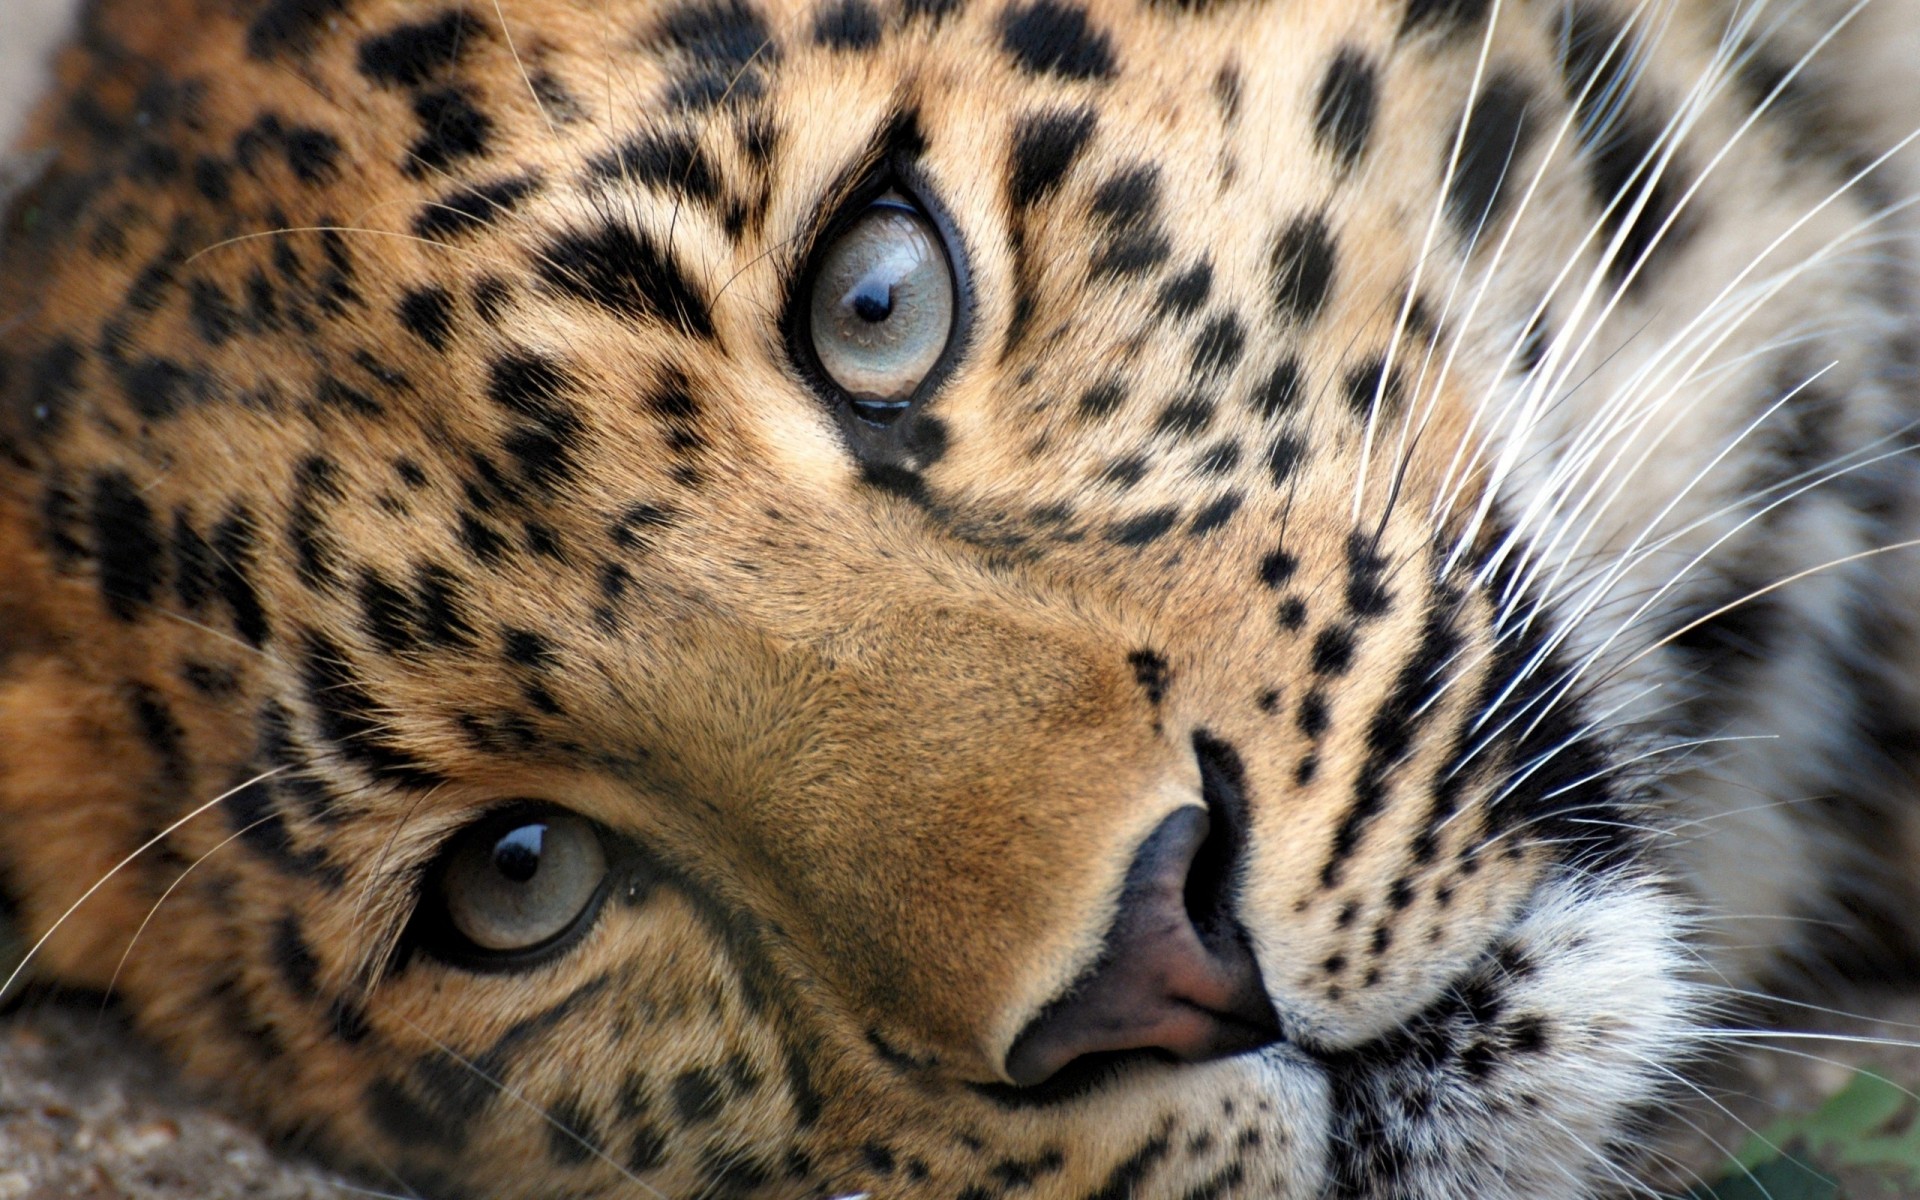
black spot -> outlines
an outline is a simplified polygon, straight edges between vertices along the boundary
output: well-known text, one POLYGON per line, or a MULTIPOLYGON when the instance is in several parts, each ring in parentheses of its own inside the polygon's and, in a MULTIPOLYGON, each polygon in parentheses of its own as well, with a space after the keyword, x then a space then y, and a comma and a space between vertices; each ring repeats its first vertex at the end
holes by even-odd
POLYGON ((723 1110, 725 1099, 721 1081, 715 1072, 702 1068, 697 1068, 681 1073, 670 1084, 670 1096, 675 1111, 682 1123, 690 1126, 708 1123, 723 1110))
POLYGON ((1237 364, 1244 350, 1246 338, 1245 330, 1235 314, 1227 313, 1216 317, 1207 324, 1195 338, 1191 351, 1192 369, 1196 374, 1215 374, 1229 370, 1237 364))
POLYGON ((1353 630, 1343 626, 1329 626, 1316 637, 1312 650, 1311 669, 1315 675, 1336 676, 1344 675, 1351 667, 1355 645, 1353 630))
POLYGON ((1109 416, 1125 401, 1127 394, 1124 384, 1116 379, 1107 379, 1095 384, 1082 393, 1078 402, 1078 413, 1084 417, 1097 419, 1109 416))
POLYGON ((374 699, 342 648, 324 635, 310 629, 305 634, 300 667, 306 701, 320 731, 342 757, 362 767, 381 781, 418 789, 430 788, 444 782, 443 776, 394 743, 390 734, 391 718, 389 710, 374 699))
POLYGON ((1091 80, 1111 78, 1116 71, 1111 42, 1105 33, 1092 25, 1085 7, 1056 0, 1035 0, 1028 4, 1012 4, 1002 12, 999 23, 1003 47, 1025 71, 1037 74, 1052 74, 1071 79, 1091 80))
POLYGON ((84 352, 73 341, 62 339, 54 343, 35 357, 29 371, 25 397, 27 411, 37 433, 50 436, 63 428, 69 410, 80 387, 80 372, 85 360, 84 352))
POLYGON ((1101 481, 1115 484, 1123 489, 1132 487, 1144 478, 1149 468, 1149 462, 1144 455, 1130 455, 1114 459, 1103 468, 1100 474, 1101 481))
POLYGON ((332 374, 320 374, 315 381, 315 401, 320 407, 337 409, 359 417, 378 417, 384 413, 384 407, 364 391, 348 384, 332 374))
POLYGON ((1171 529, 1179 521, 1179 509, 1173 506, 1166 506, 1148 511, 1115 526, 1108 533, 1109 540, 1118 545, 1132 547, 1142 546, 1152 543, 1171 529))
POLYGON ((192 176, 195 189, 202 198, 216 205, 225 205, 231 198, 230 167, 219 158, 209 155, 201 155, 195 159, 192 168, 192 176))
POLYGON ((1277 621, 1282 629, 1289 632, 1297 632, 1303 628, 1309 616, 1305 600, 1297 596, 1291 596, 1282 601, 1277 611, 1277 621))
POLYGON ((492 402, 520 416, 537 417, 549 409, 571 386, 571 381, 563 368, 551 358, 517 350, 490 363, 487 393, 492 402))
POLYGON ((249 54, 256 58, 269 58, 282 53, 301 55, 311 50, 317 38, 331 20, 345 14, 348 0, 268 0, 248 27, 247 46, 249 54))
POLYGON ((288 912, 275 924, 270 953, 282 980, 295 998, 304 1001, 312 1001, 318 994, 319 963, 301 931, 297 917, 288 912))
POLYGON ((1302 699, 1296 713, 1296 723, 1300 731, 1309 738, 1318 738, 1330 725, 1330 715, 1325 694, 1316 689, 1307 693, 1302 699))
POLYGON ((445 289, 437 286, 427 286, 404 293, 397 308, 398 319, 406 330, 436 351, 445 351, 453 325, 452 298, 445 289))
POLYGON ((430 239, 448 238, 480 231, 517 208, 521 202, 539 190, 540 180, 536 174, 509 177, 458 189, 423 207, 413 220, 412 231, 418 236, 430 239))
POLYGON ((414 97, 413 109, 422 127, 422 134, 409 148, 409 159, 404 168, 409 177, 420 178, 444 171, 459 160, 486 154, 493 127, 492 119, 478 109, 467 95, 458 89, 447 88, 421 93, 414 97))
POLYGON ((672 510, 656 504, 641 502, 627 506, 610 528, 609 535, 616 545, 625 549, 648 549, 657 531, 669 528, 675 523, 676 515, 672 510))
POLYGON ((161 781, 171 790, 177 790, 187 782, 192 769, 185 747, 185 731, 160 693, 148 686, 136 683, 128 685, 128 695, 137 728, 142 739, 153 752, 159 764, 161 781))
POLYGON ((472 645, 476 634, 466 614, 458 579, 446 568, 431 563, 416 568, 413 610, 417 615, 421 637, 434 644, 445 647, 463 648, 472 645))
POLYGON ((175 593, 184 609, 190 612, 197 611, 212 589, 216 564, 211 547, 193 526, 185 510, 175 510, 171 546, 175 593))
POLYGON ((561 1167, 575 1167, 593 1160, 600 1152, 603 1136, 597 1129, 591 1113, 579 1095, 567 1095, 548 1107, 547 1144, 549 1157, 561 1167))
POLYGON ((1170 680, 1170 667, 1164 656, 1150 649, 1142 649, 1130 653, 1127 661, 1133 669, 1136 682, 1142 687, 1150 704, 1157 707, 1164 700, 1170 680))
POLYGON ((961 10, 965 0, 904 0, 903 5, 904 12, 909 19, 923 17, 935 22, 939 22, 961 10))
POLYGON ((1012 153, 1013 170, 1009 187, 1009 201, 1017 208, 1030 206, 1052 194, 1084 149, 1096 128, 1096 116, 1091 108, 1083 106, 1075 109, 1028 113, 1016 124, 1012 153))
POLYGON ((226 292, 219 284, 203 279, 197 279, 188 284, 189 319, 198 337, 209 346, 217 348, 223 345, 235 332, 240 322, 240 313, 226 292))
POLYGON ((625 182, 633 181, 691 199, 710 203, 719 197, 721 190, 719 179, 710 160, 693 134, 685 131, 668 131, 636 137, 624 143, 615 151, 594 160, 590 166, 592 173, 600 179, 625 182))
POLYGON ((1263 557, 1259 567, 1259 577, 1262 583, 1269 588, 1277 589, 1291 579, 1298 569, 1298 558, 1283 548, 1276 548, 1263 557))
POLYGON ((211 545, 216 566, 213 577, 213 587, 229 611, 237 633, 252 647, 263 647, 269 635, 269 623, 252 575, 255 564, 256 533, 252 515, 245 507, 235 506, 212 529, 211 545))
POLYGON ((1404 382, 1398 366, 1389 373, 1385 356, 1380 356, 1366 361, 1352 369, 1344 379, 1344 393, 1350 408, 1356 416, 1366 419, 1373 415, 1377 404, 1380 414, 1391 414, 1398 408, 1403 397, 1404 382))
POLYGON ((1225 525, 1240 510, 1244 499, 1236 493, 1228 493, 1220 496, 1200 510, 1195 516, 1188 530, 1193 536, 1203 536, 1225 525))
POLYGON ((1402 32, 1407 33, 1429 29, 1438 29, 1449 35, 1470 31, 1478 27, 1484 20, 1491 6, 1491 0, 1407 0, 1407 6, 1402 21, 1402 32))
POLYGON ((552 285, 563 292, 624 317, 666 321, 695 336, 710 338, 713 332, 707 305, 681 272, 676 261, 647 234, 614 221, 590 230, 577 229, 563 233, 548 243, 540 256, 540 273, 552 285))
POLYGON ((1103 227, 1102 243, 1092 257, 1091 271, 1095 279, 1142 274, 1160 265, 1170 255, 1172 246, 1159 220, 1159 168, 1143 163, 1110 175, 1095 192, 1091 205, 1091 214, 1103 227))
POLYGON ((427 21, 400 25, 385 33, 366 37, 359 45, 357 62, 359 71, 378 84, 394 87, 417 87, 458 65, 467 48, 484 34, 486 27, 468 11, 451 9, 427 21))
POLYGON ((1281 359, 1249 397, 1250 406, 1263 418, 1270 419, 1292 411, 1298 407, 1302 395, 1303 385, 1301 368, 1298 360, 1290 355, 1281 359))
POLYGON ((552 645, 544 636, 530 630, 509 628, 502 630, 503 648, 507 659, 517 665, 531 669, 542 670, 549 668, 553 662, 552 645))
POLYGON ((203 371, 187 368, 172 360, 150 355, 121 370, 120 381, 124 394, 136 413, 144 419, 162 420, 175 415, 185 404, 209 401, 214 391, 213 379, 203 371))
MULTIPOLYGON (((1477 241, 1481 231, 1497 217, 1507 197, 1506 183, 1513 177, 1535 131, 1527 124, 1533 93, 1523 81, 1512 75, 1499 75, 1490 82, 1473 103, 1459 147, 1459 156, 1446 198, 1447 211, 1459 233, 1471 243, 1477 241)), ((1445 153, 1451 155, 1453 147, 1449 144, 1445 153)))
POLYGON ((335 581, 335 543, 326 528, 327 510, 345 497, 337 478, 337 470, 331 460, 317 455, 304 458, 296 465, 286 534, 294 552, 296 571, 301 581, 311 588, 328 587, 335 581))
POLYGON ((1205 450, 1195 464, 1196 468, 1201 472, 1212 475, 1224 474, 1234 469, 1240 462, 1242 451, 1239 443, 1231 439, 1224 439, 1205 450))
POLYGON ((1209 294, 1213 277, 1213 267, 1209 260, 1201 259, 1187 270, 1173 277, 1161 286, 1157 301, 1158 311, 1163 315, 1178 317, 1190 316, 1204 304, 1209 294))
POLYGON ((882 27, 879 12, 866 0, 828 0, 816 15, 813 27, 813 38, 817 44, 840 50, 865 50, 877 45, 881 39, 882 27))
POLYGON ((1191 395, 1171 401, 1155 420, 1155 433, 1184 437, 1189 437, 1203 432, 1213 421, 1215 414, 1215 403, 1210 397, 1203 395, 1191 395))
POLYGON ((1316 142, 1333 156, 1343 168, 1350 168, 1364 153, 1373 128, 1377 106, 1376 68, 1366 56, 1354 47, 1343 48, 1329 66, 1322 80, 1317 98, 1314 131, 1316 142))
MULTIPOLYGON (((1585 2, 1568 5, 1561 13, 1558 32, 1564 90, 1578 112, 1589 180, 1606 235, 1620 238, 1619 250, 1606 263, 1610 278, 1618 285, 1657 249, 1668 258, 1685 242, 1688 226, 1679 222, 1661 234, 1684 192, 1676 159, 1661 167, 1662 133, 1669 123, 1649 113, 1644 98, 1632 95, 1639 78, 1639 49, 1634 38, 1600 5, 1585 2)), ((1645 269, 1632 276, 1636 284, 1645 282, 1649 273, 1645 269)))
POLYGON ((301 182, 310 186, 319 186, 333 181, 340 174, 337 163, 342 147, 337 138, 327 132, 309 127, 291 127, 284 132, 281 144, 288 166, 301 182))
POLYGON ((472 304, 475 311, 483 320, 492 325, 498 325, 506 308, 512 297, 511 285, 498 276, 489 274, 475 281, 472 288, 472 304))
POLYGON ((1285 486, 1300 463, 1305 459, 1307 450, 1305 443, 1297 436, 1283 434, 1276 437, 1269 447, 1267 458, 1267 465, 1275 486, 1285 486))
POLYGON ((411 597, 370 567, 362 575, 359 591, 362 629, 378 649, 390 653, 412 649, 416 643, 411 597))
POLYGON ((1280 316, 1300 322, 1312 321, 1322 311, 1335 282, 1337 254, 1331 232, 1324 216, 1316 213, 1295 218, 1278 237, 1271 258, 1275 303, 1280 316))
POLYGON ((759 14, 742 0, 694 0, 667 11, 656 31, 657 41, 707 66, 722 69, 739 69, 757 60, 769 62, 776 60, 769 31, 759 14))
POLYGON ((90 507, 90 521, 98 573, 98 585, 108 611, 123 621, 133 621, 153 599, 165 570, 164 549, 151 509, 128 475, 116 470, 101 473, 94 478, 90 507))

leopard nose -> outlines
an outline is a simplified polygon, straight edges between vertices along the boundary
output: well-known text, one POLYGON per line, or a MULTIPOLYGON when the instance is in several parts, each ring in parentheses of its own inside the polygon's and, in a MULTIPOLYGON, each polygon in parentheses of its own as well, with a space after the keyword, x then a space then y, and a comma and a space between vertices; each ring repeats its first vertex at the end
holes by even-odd
POLYGON ((1019 1087, 1042 1084, 1082 1057, 1128 1052, 1151 1053, 1185 1062, 1199 1062, 1246 1052, 1281 1039, 1281 1029, 1242 929, 1231 917, 1231 880, 1237 831, 1217 829, 1208 809, 1184 806, 1165 818, 1141 844, 1126 875, 1116 916, 1097 961, 1064 995, 1049 1004, 1016 1038, 1006 1060, 1006 1074, 1019 1087))

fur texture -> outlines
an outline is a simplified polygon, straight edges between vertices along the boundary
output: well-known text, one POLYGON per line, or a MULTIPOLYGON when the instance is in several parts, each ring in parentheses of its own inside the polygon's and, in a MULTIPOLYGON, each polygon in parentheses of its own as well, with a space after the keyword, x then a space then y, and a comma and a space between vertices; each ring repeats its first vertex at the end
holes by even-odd
POLYGON ((1920 18, 1913 4, 1706 0, 501 0, 97 0, 23 146, 40 171, 10 207, 0 252, 1 870, 44 977, 116 991, 185 1065, 326 1155, 421 1196, 1416 1198, 1590 1196, 1620 1185, 1733 986, 1908 953, 1915 746, 1915 335, 1902 130, 1919 90, 1891 44, 1920 18), (1198 805, 1233 830, 1225 885, 1284 1035, 1262 1050, 1197 1065, 1128 1060, 1071 1088, 1013 1088, 1004 1064, 1021 1031, 1100 963, 1136 850, 1170 813, 1198 805), (935 215, 963 286, 945 373, 884 438, 853 422, 796 355, 788 314, 846 207, 884 178, 935 215), (422 948, 436 856, 482 815, 530 799, 572 810, 624 848, 604 904, 564 954, 481 971, 422 948))

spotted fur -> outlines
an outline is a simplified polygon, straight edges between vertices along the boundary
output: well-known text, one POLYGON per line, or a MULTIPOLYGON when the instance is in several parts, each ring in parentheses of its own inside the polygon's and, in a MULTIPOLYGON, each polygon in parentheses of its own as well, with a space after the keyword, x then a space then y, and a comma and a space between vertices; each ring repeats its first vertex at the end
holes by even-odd
POLYGON ((425 1196, 1406 1198, 1592 1196, 1628 1177, 1733 985, 1911 953, 1915 715, 1915 336, 1902 123, 1912 121, 1914 4, 1701 0, 96 0, 20 152, 38 171, 9 207, 0 251, 1 873, 44 978, 119 991, 144 1027, 272 1128, 386 1186, 425 1196), (1019 1089, 1004 1064, 1020 1031, 1099 962, 1133 853, 1170 812, 1201 803, 1233 820, 1229 893, 1284 1035, 1261 1050, 1194 1065, 1143 1060, 1019 1089), (965 303, 940 385, 884 436, 849 422, 798 363, 783 318, 833 218, 882 161, 904 163, 962 264, 965 303), (479 971, 424 954, 411 935, 429 862, 477 814, 529 797, 574 809, 629 845, 605 908, 566 953, 527 971, 479 971))

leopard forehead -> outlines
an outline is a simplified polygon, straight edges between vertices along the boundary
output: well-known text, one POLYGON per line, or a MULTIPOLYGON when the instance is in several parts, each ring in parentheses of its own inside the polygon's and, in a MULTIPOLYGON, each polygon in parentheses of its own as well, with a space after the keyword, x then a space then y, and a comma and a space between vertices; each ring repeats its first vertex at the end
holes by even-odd
MULTIPOLYGON (((48 947, 57 972, 123 989, 150 1030, 322 1150, 428 1195, 1191 1196, 1438 1195, 1484 1139, 1545 1138, 1538 1168, 1508 1164, 1484 1194, 1519 1197, 1545 1178, 1594 1179, 1659 1083, 1648 1064, 1682 1033, 1676 914, 1648 861, 1624 757, 1564 684, 1560 630, 1509 619, 1535 578, 1505 559, 1507 499, 1487 482, 1508 443, 1486 413, 1576 359, 1627 375, 1638 349, 1624 333, 1567 350, 1554 331, 1591 277, 1634 319, 1692 287, 1681 260, 1744 245, 1684 200, 1701 154, 1663 141, 1684 87, 1718 45, 1716 5, 1680 6, 1655 56, 1637 8, 1616 3, 946 0, 411 3, 404 0, 102 0, 28 141, 48 158, 9 214, 4 355, 8 552, 46 582, 18 601, 20 641, 0 723, 52 765, 4 776, 5 805, 72 851, 4 861, 33 929, 130 851, 158 844, 48 947), (1132 861, 1170 815, 1199 804, 1233 829, 1237 918, 1288 1034, 1279 1048, 1199 1067, 1136 1064, 1081 1094, 1008 1087, 1008 1047, 1100 964, 1132 861), (927 210, 959 278, 959 317, 936 383, 882 437, 813 379, 789 322, 819 250, 882 181, 927 210), (579 812, 631 848, 595 923, 566 954, 520 973, 435 962, 412 938, 431 861, 476 816, 533 799, 579 812), (1577 1070, 1608 1098, 1597 1106, 1552 1083, 1577 1070)), ((1797 130, 1778 121, 1731 158, 1794 206, 1813 185, 1766 173, 1797 130)), ((1769 91, 1752 80, 1716 92, 1691 119, 1726 137, 1769 91)))

